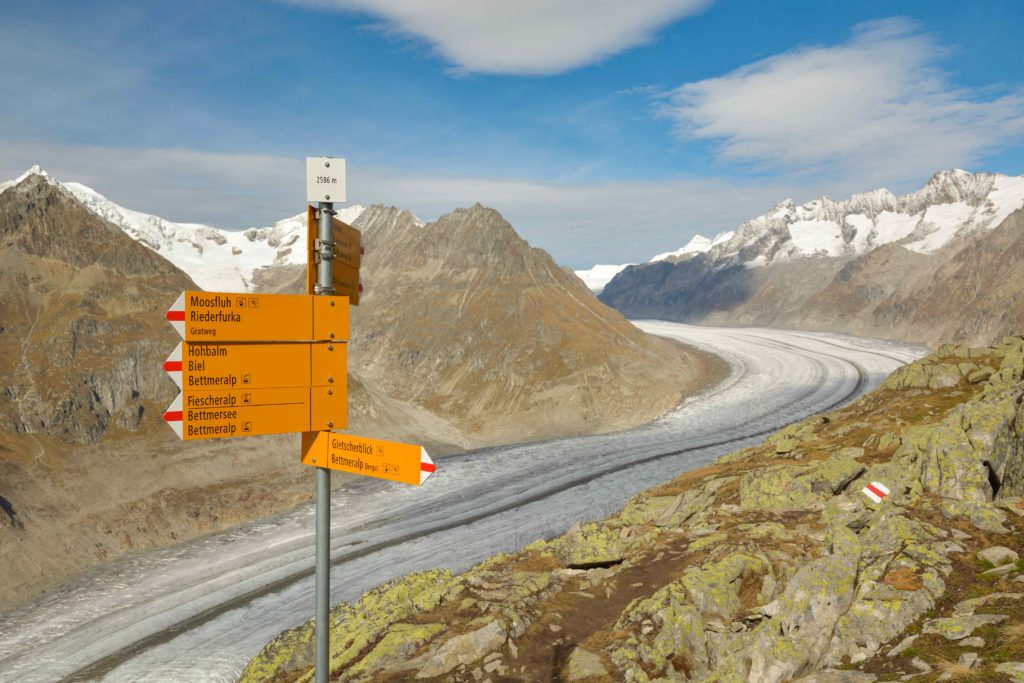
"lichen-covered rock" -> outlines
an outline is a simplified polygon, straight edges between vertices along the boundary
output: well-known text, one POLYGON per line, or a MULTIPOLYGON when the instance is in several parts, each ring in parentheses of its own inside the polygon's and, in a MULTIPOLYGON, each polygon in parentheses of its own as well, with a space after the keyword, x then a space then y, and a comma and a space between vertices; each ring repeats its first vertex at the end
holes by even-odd
MULTIPOLYGON (((456 582, 448 570, 431 570, 410 575, 391 581, 369 591, 353 605, 343 604, 331 610, 330 666, 332 670, 350 666, 366 653, 372 651, 372 646, 384 638, 388 628, 418 612, 434 608, 442 602, 456 582)), ((239 680, 253 683, 270 679, 278 672, 308 667, 313 663, 313 624, 311 620, 301 627, 286 632, 264 647, 263 651, 249 664, 239 680)), ((310 680, 311 672, 299 681, 310 680)))
POLYGON ((1024 683, 1024 662, 1004 662, 997 665, 995 669, 998 673, 1004 674, 1010 677, 1013 683, 1024 683))
POLYGON ((743 509, 780 510, 805 508, 820 500, 819 494, 813 491, 810 482, 799 475, 807 473, 807 466, 777 466, 753 470, 742 477, 740 485, 740 504, 743 509))
POLYGON ((814 462, 805 465, 781 466, 757 469, 742 476, 740 484, 740 504, 743 509, 782 510, 808 508, 817 503, 822 503, 841 491, 865 471, 865 467, 851 457, 854 452, 863 453, 863 449, 849 450, 845 449, 825 460, 814 462))
POLYGON ((619 515, 619 519, 626 524, 635 525, 652 523, 658 526, 680 526, 697 514, 707 509, 714 500, 717 492, 723 486, 734 479, 734 477, 723 477, 704 482, 675 496, 637 496, 630 500, 619 515))
POLYGON ((1005 620, 1007 616, 996 614, 975 614, 971 615, 957 616, 928 620, 923 626, 922 634, 937 634, 949 640, 959 640, 971 635, 976 629, 986 625, 997 624, 1005 620))
POLYGON ((950 563, 946 556, 950 552, 963 549, 939 538, 935 530, 898 514, 884 513, 860 536, 862 568, 859 573, 856 594, 849 608, 838 620, 824 663, 835 666, 848 658, 865 658, 875 655, 883 644, 894 639, 932 607, 945 589, 942 569, 950 563), (891 575, 899 569, 910 571, 914 578, 911 591, 892 586, 891 575))
POLYGON ((551 544, 556 558, 564 567, 583 568, 621 562, 623 558, 618 531, 590 522, 562 536, 551 544))
POLYGON ((967 519, 976 528, 995 533, 1007 533, 1008 529, 1004 525, 1006 518, 1005 513, 990 503, 983 503, 943 498, 940 505, 940 510, 945 517, 952 518, 962 517, 967 519))
POLYGON ((419 669, 416 675, 417 679, 436 677, 446 674, 459 666, 473 663, 481 659, 486 655, 497 650, 505 643, 507 636, 504 626, 497 619, 483 619, 483 624, 466 633, 449 638, 419 658, 408 663, 410 666, 419 669))
POLYGON ((876 676, 872 674, 863 672, 844 670, 830 669, 826 669, 801 678, 792 683, 872 683, 877 680, 876 676))
POLYGON ((806 563, 797 570, 778 599, 760 608, 758 612, 767 618, 752 631, 710 642, 712 661, 723 681, 757 681, 761 683, 782 683, 818 667, 829 646, 831 635, 839 619, 848 609, 854 598, 857 572, 860 561, 860 543, 855 534, 845 527, 831 529, 831 553, 806 563))
POLYGON ((960 602, 955 605, 953 611, 955 616, 966 616, 973 615, 978 608, 986 606, 996 602, 1007 601, 1014 601, 1024 599, 1024 593, 1016 593, 996 592, 976 598, 965 600, 960 602))
POLYGON ((789 454, 796 450, 800 445, 800 441, 794 438, 785 438, 778 441, 776 444, 775 452, 778 454, 789 454))
POLYGON ((391 667, 397 667, 399 670, 413 668, 405 663, 419 648, 447 629, 446 624, 393 624, 384 636, 373 648, 370 652, 347 671, 346 676, 348 680, 371 679, 378 672, 391 667))
POLYGON ((1002 546, 992 546, 979 551, 977 554, 978 559, 987 562, 995 567, 1003 565, 1017 562, 1019 555, 1012 549, 1002 546))
POLYGON ((570 683, 587 680, 595 683, 599 681, 612 681, 600 656, 577 646, 570 654, 562 673, 562 679, 570 683))
POLYGON ((928 387, 930 377, 928 372, 929 360, 918 360, 902 367, 893 372, 884 383, 884 387, 894 391, 898 391, 913 388, 924 388, 928 387))
POLYGON ((952 387, 957 385, 960 381, 962 376, 959 367, 954 364, 938 364, 930 367, 928 387, 932 389, 939 389, 952 387))
POLYGON ((978 383, 986 381, 995 373, 995 369, 988 366, 985 366, 973 371, 967 377, 969 383, 978 383))
POLYGON ((683 662, 692 680, 703 680, 715 670, 707 651, 705 629, 728 624, 741 610, 739 591, 744 581, 755 581, 772 570, 770 564, 763 558, 740 553, 688 569, 681 578, 656 591, 651 597, 635 601, 620 616, 615 628, 624 630, 647 625, 649 630, 644 638, 632 637, 619 644, 611 651, 610 656, 626 680, 646 680, 647 672, 669 677, 675 674, 671 661, 683 662))

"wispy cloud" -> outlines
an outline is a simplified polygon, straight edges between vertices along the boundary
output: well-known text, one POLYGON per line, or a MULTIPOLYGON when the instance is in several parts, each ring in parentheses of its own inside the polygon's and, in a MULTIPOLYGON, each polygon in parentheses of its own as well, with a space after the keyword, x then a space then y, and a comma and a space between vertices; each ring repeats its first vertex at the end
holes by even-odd
POLYGON ((651 40, 655 33, 668 23, 699 12, 712 0, 645 0, 641 3, 615 0, 455 0, 285 0, 292 4, 328 9, 364 12, 384 20, 383 26, 389 33, 426 40, 444 58, 466 72, 527 75, 555 74, 591 64, 651 40))
POLYGON ((817 173, 827 168, 833 175, 850 174, 873 179, 871 183, 897 182, 953 166, 969 166, 1000 145, 1024 138, 1024 91, 1017 89, 999 94, 953 86, 941 65, 946 51, 911 22, 896 18, 860 24, 847 42, 838 45, 805 47, 758 61, 720 77, 685 84, 672 93, 664 111, 676 120, 679 137, 715 141, 721 160, 747 162, 772 170, 817 173))
MULTIPOLYGON (((782 196, 785 188, 775 183, 741 184, 722 178, 685 178, 648 182, 561 183, 511 179, 404 174, 388 168, 368 168, 349 165, 348 198, 354 203, 383 203, 409 209, 427 221, 457 208, 479 202, 498 209, 527 241, 548 251, 562 264, 580 268, 599 262, 620 263, 645 260, 657 253, 678 248, 697 232, 714 233, 764 211, 782 196)), ((300 159, 265 155, 212 153, 183 149, 125 149, 34 141, 0 141, 0 179, 15 177, 34 164, 40 164, 59 180, 82 182, 126 207, 182 222, 196 222, 231 228, 266 225, 304 210, 304 161, 300 159)))

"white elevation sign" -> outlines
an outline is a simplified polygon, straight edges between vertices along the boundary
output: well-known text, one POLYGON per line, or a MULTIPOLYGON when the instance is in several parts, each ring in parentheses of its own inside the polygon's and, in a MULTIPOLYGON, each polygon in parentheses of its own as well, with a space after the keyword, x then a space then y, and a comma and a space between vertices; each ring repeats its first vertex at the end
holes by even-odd
POLYGON ((326 157, 306 157, 306 201, 311 202, 346 202, 346 184, 345 159, 326 157))

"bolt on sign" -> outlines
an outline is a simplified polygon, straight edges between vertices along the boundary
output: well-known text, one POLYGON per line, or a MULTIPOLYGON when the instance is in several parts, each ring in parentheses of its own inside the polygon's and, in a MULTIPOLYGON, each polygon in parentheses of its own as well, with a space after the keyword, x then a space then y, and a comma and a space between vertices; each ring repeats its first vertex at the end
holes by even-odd
POLYGON ((317 433, 302 434, 302 460, 304 464, 420 486, 437 469, 427 452, 422 446, 322 431, 317 433))
MULTIPOLYGON (((332 217, 333 264, 332 273, 332 284, 335 295, 348 297, 351 305, 359 305, 360 295, 362 288, 360 277, 361 260, 364 250, 361 244, 361 232, 344 222, 332 217)), ((312 295, 317 277, 317 268, 319 253, 316 236, 317 232, 317 217, 316 210, 311 205, 307 209, 307 269, 306 292, 312 295)))

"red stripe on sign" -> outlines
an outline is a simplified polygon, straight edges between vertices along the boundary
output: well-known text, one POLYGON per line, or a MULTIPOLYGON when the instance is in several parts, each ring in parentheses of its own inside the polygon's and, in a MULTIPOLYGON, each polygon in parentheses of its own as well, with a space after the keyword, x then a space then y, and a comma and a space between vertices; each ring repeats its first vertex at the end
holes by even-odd
POLYGON ((874 484, 869 483, 865 488, 873 493, 880 498, 884 498, 888 495, 880 489, 873 485, 874 484))
POLYGON ((183 311, 173 310, 166 313, 166 319, 170 321, 185 321, 185 312, 183 311))
POLYGON ((182 371, 182 361, 166 361, 163 366, 164 370, 168 372, 182 371))
POLYGON ((421 471, 430 472, 436 472, 436 465, 432 464, 421 462, 421 471))
POLYGON ((165 421, 169 422, 176 421, 183 421, 183 411, 169 411, 164 413, 164 417, 165 421))

